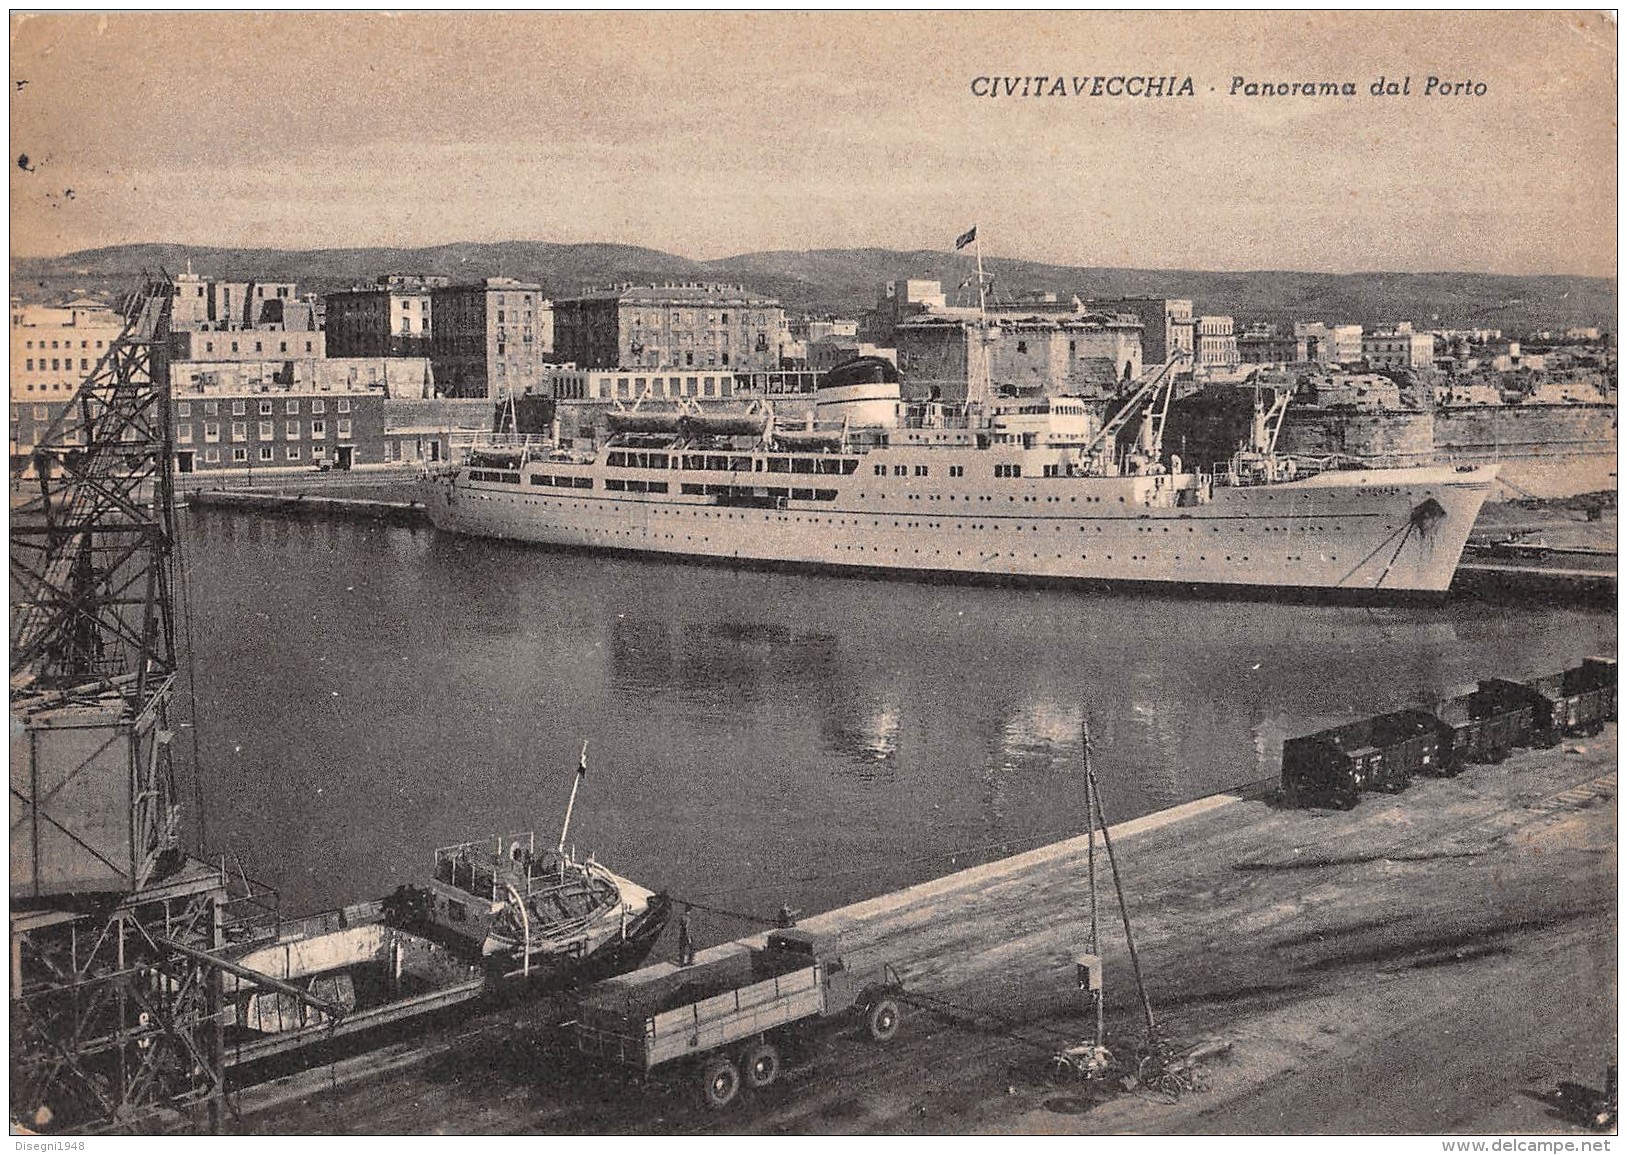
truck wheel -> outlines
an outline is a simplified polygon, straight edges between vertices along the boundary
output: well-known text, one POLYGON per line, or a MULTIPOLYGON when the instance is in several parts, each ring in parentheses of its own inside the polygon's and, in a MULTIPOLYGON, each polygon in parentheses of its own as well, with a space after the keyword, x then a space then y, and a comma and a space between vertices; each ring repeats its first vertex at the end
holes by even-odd
POLYGON ((724 1056, 715 1056, 702 1067, 701 1085, 706 1105, 713 1109, 724 1109, 735 1099, 740 1089, 741 1075, 734 1063, 724 1056))
POLYGON ((867 1025, 870 1038, 877 1042, 887 1042, 898 1032, 900 1014, 898 1005, 892 998, 884 998, 875 1002, 869 1009, 867 1017, 867 1025))
POLYGON ((748 1087, 754 1090, 759 1090, 770 1086, 777 1078, 781 1068, 781 1059, 777 1048, 771 1043, 763 1042, 748 1048, 742 1056, 741 1067, 743 1076, 748 1087))

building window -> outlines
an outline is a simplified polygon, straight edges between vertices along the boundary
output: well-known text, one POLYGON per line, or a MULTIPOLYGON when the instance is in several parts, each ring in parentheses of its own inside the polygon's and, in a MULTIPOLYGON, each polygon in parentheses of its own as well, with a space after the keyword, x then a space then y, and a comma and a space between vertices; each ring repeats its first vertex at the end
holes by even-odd
POLYGON ((297 445, 288 445, 286 448, 286 459, 292 461, 301 459, 301 447, 297 445))
POLYGON ((351 407, 349 398, 339 398, 336 403, 337 412, 342 413, 346 413, 350 412, 351 407))
POLYGON ((245 441, 247 439, 246 426, 246 422, 231 422, 231 439, 235 442, 245 441))
POLYGON ((263 462, 271 462, 274 458, 273 450, 271 446, 261 446, 259 449, 259 459, 263 462))
POLYGON ((220 438, 220 426, 218 422, 205 422, 205 438, 206 442, 218 442, 220 438))
POLYGON ((313 414, 321 414, 325 412, 325 399, 317 398, 310 401, 310 412, 313 414))
POLYGON ((189 417, 191 414, 191 406, 189 402, 183 401, 177 403, 176 410, 177 417, 189 417))
POLYGON ((299 439, 301 435, 301 429, 299 421, 289 421, 285 423, 285 429, 286 439, 299 439))
POLYGON ((285 413, 290 414, 299 414, 299 402, 295 399, 290 399, 285 402, 285 413))
POLYGON ((33 410, 34 421, 44 421, 49 419, 49 411, 48 407, 41 405, 36 405, 33 410))
POLYGON ((232 416, 242 416, 246 414, 246 402, 242 400, 233 400, 231 407, 232 416))
POLYGON ((274 438, 274 423, 269 421, 260 421, 258 428, 258 435, 260 440, 270 440, 274 438))
POLYGON ((316 438, 325 436, 325 421, 321 420, 313 420, 311 424, 311 437, 316 438))
POLYGON ((206 448, 204 456, 205 463, 217 464, 221 461, 219 448, 206 448))
POLYGON ((192 439, 192 427, 190 423, 179 423, 176 427, 176 440, 180 443, 191 443, 192 439))
POLYGON ((235 463, 245 463, 248 459, 248 452, 246 448, 239 447, 232 450, 232 461, 235 463))
POLYGON ((337 423, 337 435, 341 438, 348 438, 352 436, 351 423, 349 419, 340 419, 337 423))
POLYGON ((26 360, 26 369, 31 372, 34 368, 34 361, 31 357, 26 360))
POLYGON ((204 404, 204 414, 207 416, 214 416, 218 414, 218 403, 214 401, 206 401, 204 404))
POLYGON ((263 400, 259 402, 258 411, 261 416, 270 416, 273 412, 273 403, 268 400, 263 400))

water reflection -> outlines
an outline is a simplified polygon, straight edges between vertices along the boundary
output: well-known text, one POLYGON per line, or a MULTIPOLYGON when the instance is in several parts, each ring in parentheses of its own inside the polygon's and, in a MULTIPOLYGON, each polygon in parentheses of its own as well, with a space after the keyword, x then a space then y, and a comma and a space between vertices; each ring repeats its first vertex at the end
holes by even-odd
POLYGON ((1614 616, 1594 612, 1452 604, 1440 609, 1383 609, 1206 602, 784 575, 570 554, 395 528, 261 521, 224 511, 190 511, 181 521, 193 608, 206 805, 221 845, 250 846, 255 867, 300 907, 345 903, 422 874, 431 847, 503 829, 558 827, 581 739, 591 740, 590 771, 572 830, 625 873, 684 894, 730 895, 750 909, 827 907, 938 873, 970 847, 1012 845, 1084 827, 1079 728, 1088 719, 1110 818, 1119 819, 1275 773, 1283 735, 1452 693, 1492 672, 1529 676, 1614 647, 1614 616))

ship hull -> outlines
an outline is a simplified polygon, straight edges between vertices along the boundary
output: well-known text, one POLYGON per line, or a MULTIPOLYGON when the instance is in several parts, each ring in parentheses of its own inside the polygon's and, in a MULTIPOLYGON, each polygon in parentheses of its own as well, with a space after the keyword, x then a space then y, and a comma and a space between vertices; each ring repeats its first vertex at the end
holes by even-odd
POLYGON ((442 531, 562 547, 846 571, 901 573, 923 576, 1235 591, 1283 590, 1354 595, 1442 594, 1447 590, 1478 511, 1491 490, 1496 470, 1435 467, 1331 473, 1284 484, 1214 488, 1197 504, 1157 505, 1140 500, 1148 491, 1140 479, 1033 478, 983 490, 912 477, 903 485, 846 476, 834 500, 782 500, 773 508, 738 507, 697 496, 605 492, 603 467, 581 469, 594 488, 564 491, 457 476, 426 482, 424 500, 431 522, 442 531))

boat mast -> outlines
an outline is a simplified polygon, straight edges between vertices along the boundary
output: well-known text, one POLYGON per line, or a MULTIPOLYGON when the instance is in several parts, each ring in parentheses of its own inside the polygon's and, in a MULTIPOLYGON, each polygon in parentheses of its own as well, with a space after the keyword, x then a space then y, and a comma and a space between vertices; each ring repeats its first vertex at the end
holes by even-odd
POLYGON ((574 781, 559 841, 556 849, 558 854, 563 856, 574 806, 578 791, 587 769, 586 758, 588 743, 585 739, 582 744, 577 774, 574 781))

